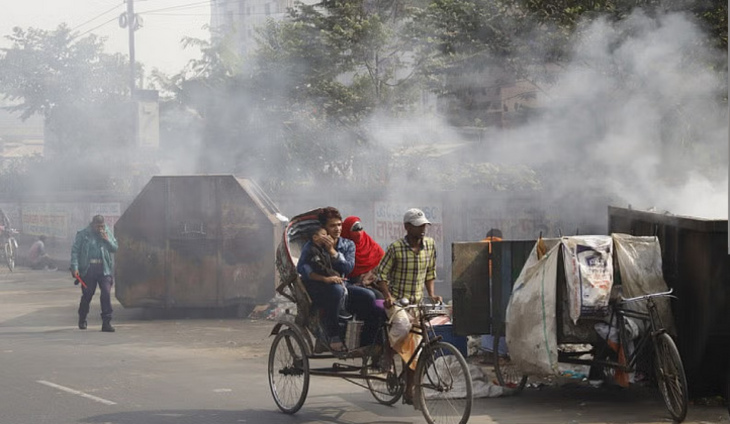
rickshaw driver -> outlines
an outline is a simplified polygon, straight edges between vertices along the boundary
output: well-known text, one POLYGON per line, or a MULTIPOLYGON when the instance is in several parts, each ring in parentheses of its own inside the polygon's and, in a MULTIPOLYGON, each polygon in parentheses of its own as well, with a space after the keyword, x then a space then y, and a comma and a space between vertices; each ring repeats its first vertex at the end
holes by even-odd
MULTIPOLYGON (((425 236, 427 225, 431 224, 422 210, 414 208, 407 210, 403 217, 406 236, 390 244, 376 271, 378 282, 378 287, 385 297, 384 305, 386 309, 391 309, 395 300, 407 298, 411 304, 417 304, 422 300, 424 286, 432 302, 442 302, 442 297, 435 295, 434 285, 436 276, 436 247, 434 239, 425 236)), ((413 403, 413 383, 415 371, 407 366, 406 371, 406 390, 404 394, 404 400, 408 405, 413 403)))
MULTIPOLYGON (((340 306, 344 295, 346 285, 348 294, 347 304, 348 310, 364 322, 361 338, 361 345, 365 346, 372 343, 376 333, 384 318, 384 312, 375 306, 375 295, 368 289, 350 284, 345 278, 332 278, 325 281, 317 281, 310 278, 313 271, 310 261, 311 252, 306 243, 296 267, 315 306, 323 310, 323 326, 329 341, 329 349, 335 352, 342 352, 346 351, 345 347, 340 338, 338 318, 340 306)), ((326 236, 315 235, 316 241, 330 256, 332 268, 342 276, 349 274, 353 270, 355 263, 355 245, 353 241, 340 237, 342 230, 342 217, 339 211, 333 207, 325 207, 317 218, 327 232, 326 236)))

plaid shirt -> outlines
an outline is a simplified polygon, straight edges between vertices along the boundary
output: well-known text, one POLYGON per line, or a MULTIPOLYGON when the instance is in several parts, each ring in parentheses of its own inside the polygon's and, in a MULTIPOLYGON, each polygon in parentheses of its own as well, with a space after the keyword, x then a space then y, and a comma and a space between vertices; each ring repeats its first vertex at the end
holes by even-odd
POLYGON ((388 248, 376 271, 379 280, 388 280, 389 290, 395 299, 406 297, 413 303, 420 302, 423 296, 423 289, 425 282, 436 278, 436 251, 434 238, 424 237, 420 251, 416 254, 404 237, 392 243, 388 248))

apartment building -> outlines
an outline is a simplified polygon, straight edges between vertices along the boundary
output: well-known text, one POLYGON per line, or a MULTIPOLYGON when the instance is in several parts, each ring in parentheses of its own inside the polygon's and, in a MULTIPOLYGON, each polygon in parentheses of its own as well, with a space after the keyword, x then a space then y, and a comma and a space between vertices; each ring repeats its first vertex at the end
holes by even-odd
MULTIPOLYGON (((256 28, 261 26, 269 19, 279 20, 287 17, 287 9, 294 6, 295 0, 211 0, 211 27, 213 34, 232 34, 239 47, 239 51, 244 55, 252 52, 256 45, 256 28)), ((305 3, 314 3, 314 0, 306 0, 305 3)))

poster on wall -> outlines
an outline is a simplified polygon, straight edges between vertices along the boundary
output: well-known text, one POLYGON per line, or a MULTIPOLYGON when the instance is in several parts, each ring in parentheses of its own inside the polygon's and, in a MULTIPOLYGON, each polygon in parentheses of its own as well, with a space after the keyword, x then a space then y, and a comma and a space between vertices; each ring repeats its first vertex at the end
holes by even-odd
POLYGON ((118 202, 110 202, 106 203, 90 203, 89 209, 90 211, 89 218, 89 222, 94 215, 100 215, 104 216, 106 225, 113 231, 115 223, 118 221, 121 215, 121 204, 118 202))
POLYGON ((44 235, 54 237, 65 238, 68 232, 69 213, 66 207, 62 204, 40 203, 38 204, 24 204, 22 210, 22 230, 24 234, 39 235, 44 235))
POLYGON ((427 218, 431 223, 426 232, 426 236, 433 238, 435 240, 437 251, 437 267, 443 267, 444 256, 449 256, 444 249, 443 223, 442 208, 440 203, 436 203, 414 206, 411 204, 407 204, 395 202, 375 202, 374 207, 374 230, 372 233, 368 232, 375 241, 385 248, 394 241, 405 236, 405 231, 403 221, 403 216, 406 211, 411 208, 416 207, 424 211, 427 218))

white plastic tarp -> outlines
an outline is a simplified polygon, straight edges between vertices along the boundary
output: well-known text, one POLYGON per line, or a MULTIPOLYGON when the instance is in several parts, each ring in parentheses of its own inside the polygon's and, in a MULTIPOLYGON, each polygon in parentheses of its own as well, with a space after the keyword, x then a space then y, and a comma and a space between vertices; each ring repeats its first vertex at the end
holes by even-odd
POLYGON ((554 375, 558 373, 557 325, 556 314, 556 287, 558 256, 560 249, 559 239, 543 239, 547 252, 538 260, 537 242, 514 285, 506 313, 506 340, 512 362, 525 374, 539 376, 554 375))
MULTIPOLYGON (((444 378, 453 377, 453 387, 445 397, 459 399, 466 397, 465 379, 463 376, 461 365, 454 355, 444 355, 435 359, 433 366, 436 367, 436 371, 430 371, 435 375, 440 375, 444 378)), ((472 380, 472 398, 497 397, 502 396, 505 392, 505 387, 490 383, 486 376, 478 366, 471 364, 467 364, 472 380)), ((444 393, 431 390, 425 390, 424 395, 427 398, 439 398, 444 397, 444 393)))
MULTIPOLYGON (((635 236, 624 234, 616 233, 611 235, 614 241, 622 286, 622 295, 627 298, 640 296, 653 293, 664 292, 668 290, 667 285, 663 278, 663 272, 661 250, 658 238, 654 236, 635 236)), ((669 298, 661 297, 655 299, 662 324, 670 333, 675 334, 675 330, 669 298)), ((640 301, 631 306, 646 311, 645 305, 640 301)))
POLYGON ((562 238, 565 273, 568 297, 569 315, 574 324, 582 317, 593 317, 606 315, 613 283, 613 245, 611 236, 597 236, 575 236, 562 238))

